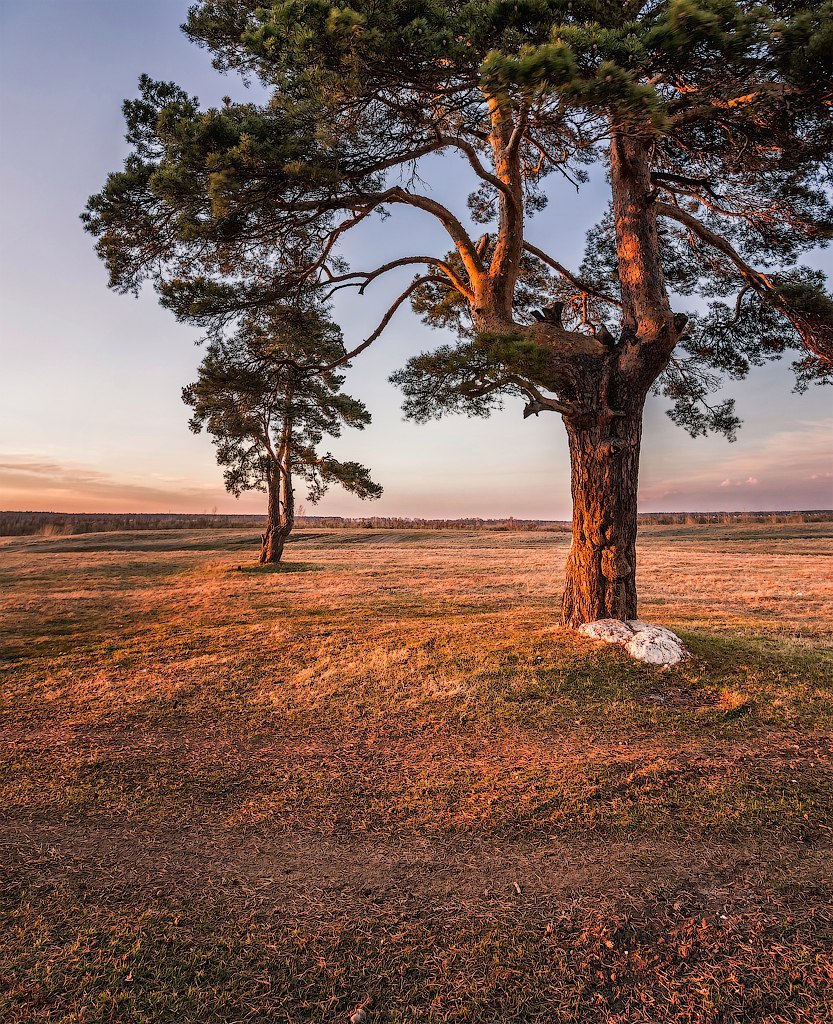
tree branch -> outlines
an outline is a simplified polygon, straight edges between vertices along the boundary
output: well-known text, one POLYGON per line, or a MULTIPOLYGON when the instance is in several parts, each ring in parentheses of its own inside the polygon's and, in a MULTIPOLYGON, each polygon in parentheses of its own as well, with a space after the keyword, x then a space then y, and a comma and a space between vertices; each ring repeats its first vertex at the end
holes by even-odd
POLYGON ((459 220, 445 206, 426 196, 408 192, 403 188, 396 186, 389 191, 387 200, 413 206, 431 214, 441 222, 454 242, 472 279, 475 280, 483 274, 483 265, 477 253, 475 244, 459 220))
POLYGON ((671 219, 685 226, 702 241, 721 252, 736 266, 744 280, 759 292, 771 293, 775 290, 769 278, 749 265, 725 238, 715 233, 693 215, 675 206, 658 202, 654 205, 658 215, 671 219))
POLYGON ((396 185, 382 192, 374 193, 359 193, 348 196, 314 200, 284 201, 276 197, 272 201, 276 207, 289 214, 305 213, 320 214, 325 211, 346 210, 362 211, 364 216, 386 203, 409 205, 429 213, 441 222, 457 247, 469 273, 475 278, 484 272, 473 241, 457 217, 439 202, 421 194, 408 192, 403 186, 396 185))
POLYGON ((326 262, 336 242, 341 235, 361 222, 369 216, 372 210, 368 209, 360 212, 338 224, 328 235, 320 255, 315 261, 305 268, 299 276, 302 281, 326 266, 326 262))
POLYGON ((330 371, 349 362, 376 341, 383 332, 398 309, 413 293, 419 287, 426 283, 444 280, 433 275, 427 275, 415 279, 397 298, 389 308, 373 333, 358 346, 338 359, 328 364, 312 366, 305 368, 321 374, 330 371))
MULTIPOLYGON (((370 272, 353 272, 341 275, 328 277, 328 283, 338 285, 351 286, 342 282, 350 282, 356 285, 360 279, 359 293, 363 294, 366 287, 378 277, 398 267, 410 265, 425 265, 434 266, 441 270, 451 282, 454 288, 462 294, 469 301, 473 300, 474 294, 469 286, 459 278, 450 265, 441 259, 429 256, 417 256, 395 259, 370 272)), ((328 294, 329 299, 337 288, 328 294)))
POLYGON ((528 242, 524 242, 524 250, 535 256, 556 271, 566 280, 572 284, 580 291, 617 307, 621 307, 622 303, 613 297, 590 287, 542 250, 528 242))
POLYGON ((465 398, 474 399, 486 396, 510 385, 516 388, 528 399, 528 403, 524 410, 524 419, 543 411, 552 411, 564 414, 569 414, 575 411, 573 407, 557 400, 545 396, 527 381, 522 378, 510 374, 490 382, 484 382, 467 387, 461 387, 460 392, 465 398))
POLYGON ((527 101, 523 100, 520 106, 518 117, 507 145, 507 153, 513 156, 517 153, 529 122, 529 115, 530 109, 527 101))
POLYGON ((496 189, 511 198, 513 194, 511 188, 497 176, 490 172, 484 167, 474 146, 464 140, 440 134, 439 139, 444 145, 453 146, 461 150, 465 155, 478 177, 492 185, 496 189))
POLYGON ((693 177, 686 175, 676 173, 659 171, 652 171, 650 175, 652 183, 659 184, 665 187, 666 183, 672 183, 686 185, 695 188, 701 188, 714 196, 715 194, 710 179, 705 177, 693 177))
POLYGON ((564 414, 569 414, 575 411, 573 407, 556 399, 546 397, 535 387, 527 381, 512 375, 507 378, 508 382, 515 384, 530 400, 524 412, 524 418, 542 411, 552 411, 564 414), (539 408, 534 408, 535 404, 539 408))

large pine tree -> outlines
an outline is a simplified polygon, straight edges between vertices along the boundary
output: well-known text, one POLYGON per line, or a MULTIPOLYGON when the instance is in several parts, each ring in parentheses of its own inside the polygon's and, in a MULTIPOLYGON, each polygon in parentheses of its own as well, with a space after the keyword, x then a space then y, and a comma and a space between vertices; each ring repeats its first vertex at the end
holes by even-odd
POLYGON ((133 289, 151 277, 179 316, 222 323, 245 307, 272 301, 293 283, 364 287, 398 267, 414 266, 418 274, 355 354, 378 337, 397 308, 408 299, 431 322, 455 326, 460 342, 414 358, 399 376, 409 412, 419 419, 461 407, 482 415, 512 393, 524 397, 526 413, 556 411, 566 425, 571 457, 574 522, 562 616, 566 623, 635 616, 636 495, 644 400, 653 387, 666 392, 676 421, 694 433, 738 426, 730 404, 707 401, 719 374, 743 377, 751 364, 796 349, 799 385, 830 377, 833 357, 833 303, 819 274, 799 265, 801 252, 831 237, 830 157, 833 150, 833 7, 780 1, 767 6, 740 0, 471 0, 359 0, 355 2, 206 0, 192 7, 185 31, 212 51, 218 68, 257 77, 272 90, 271 102, 205 110, 175 87, 143 80, 141 99, 125 105, 132 155, 89 205, 86 219, 118 289, 133 289), (572 271, 559 258, 559 210, 554 203, 546 213, 553 241, 543 249, 526 240, 526 220, 546 206, 546 176, 557 173, 580 183, 594 162, 607 168, 611 204, 589 236, 585 263, 572 271), (338 256, 343 237, 366 218, 404 205, 437 220, 446 231, 452 252, 404 253, 382 266, 350 271, 338 256), (473 183, 468 210, 453 212, 419 184, 438 169, 425 158, 450 152, 464 159, 473 183), (694 315, 679 305, 688 294, 707 300, 707 312, 694 315))

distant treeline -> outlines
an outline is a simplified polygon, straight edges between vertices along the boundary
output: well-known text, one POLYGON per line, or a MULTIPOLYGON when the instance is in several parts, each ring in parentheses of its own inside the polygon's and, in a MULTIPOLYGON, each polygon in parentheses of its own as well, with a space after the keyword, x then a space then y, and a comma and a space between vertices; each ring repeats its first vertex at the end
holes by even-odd
POLYGON ((0 512, 0 535, 7 536, 33 535, 52 536, 100 532, 140 531, 248 528, 262 528, 264 517, 251 515, 185 514, 160 514, 138 513, 133 514, 33 512, 10 512, 0 512))
MULTIPOLYGON (((308 516, 299 521, 301 526, 311 526, 348 529, 490 530, 495 531, 570 531, 570 521, 521 519, 512 517, 501 519, 470 518, 449 520, 389 517, 367 517, 357 518, 308 516)), ((640 524, 681 525, 766 522, 771 523, 801 523, 833 521, 833 510, 811 510, 803 511, 642 513, 637 516, 640 524)))
MULTIPOLYGON (((24 512, 0 512, 0 536, 19 536, 26 535, 55 536, 101 532, 156 530, 234 529, 263 529, 264 516, 233 514, 147 514, 24 512)), ((465 518, 461 519, 433 519, 394 517, 366 517, 358 518, 315 516, 303 516, 297 522, 299 528, 424 530, 562 531, 569 530, 569 522, 510 518, 504 519, 465 518)), ((833 521, 833 510, 812 510, 808 511, 652 513, 640 514, 639 519, 642 524, 675 525, 694 525, 766 522, 771 523, 805 523, 833 521)))

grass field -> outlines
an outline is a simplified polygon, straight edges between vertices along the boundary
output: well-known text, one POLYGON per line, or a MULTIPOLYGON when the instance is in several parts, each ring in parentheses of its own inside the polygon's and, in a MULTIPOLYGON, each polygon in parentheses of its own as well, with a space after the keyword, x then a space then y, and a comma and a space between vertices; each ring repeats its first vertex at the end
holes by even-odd
POLYGON ((379 1022, 823 1022, 833 1006, 833 651, 833 523, 647 528, 641 538, 640 617, 678 631, 695 656, 675 669, 657 671, 556 627, 559 589, 568 540, 565 534, 311 531, 295 537, 279 569, 256 568, 254 532, 206 531, 0 539, 0 632, 2 912, 0 1020, 84 1022, 379 1022))

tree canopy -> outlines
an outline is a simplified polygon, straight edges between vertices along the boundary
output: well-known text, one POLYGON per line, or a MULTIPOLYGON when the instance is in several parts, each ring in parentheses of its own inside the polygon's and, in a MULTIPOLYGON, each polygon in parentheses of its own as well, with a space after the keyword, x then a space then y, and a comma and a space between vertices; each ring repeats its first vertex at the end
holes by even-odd
POLYGON ((180 288, 179 277, 200 278, 222 308, 224 280, 245 270, 264 302, 290 271, 344 282, 333 259, 344 234, 370 214, 404 203, 440 220, 454 245, 454 255, 408 253, 390 265, 352 273, 361 286, 402 264, 417 266, 428 281, 464 303, 476 325, 508 334, 522 253, 532 254, 557 275, 570 294, 564 310, 566 331, 532 331, 556 350, 591 351, 583 337, 619 321, 623 286, 611 215, 590 236, 586 264, 575 274, 523 240, 524 219, 545 206, 544 180, 554 172, 582 179, 589 164, 603 159, 616 132, 643 139, 650 149, 651 192, 661 246, 661 269, 673 294, 705 297, 710 309, 689 322, 664 384, 684 425, 704 424, 679 405, 710 388, 715 371, 740 376, 751 363, 798 348, 801 382, 831 374, 833 306, 818 275, 795 262, 803 249, 823 243, 831 234, 830 177, 833 14, 830 3, 811 9, 791 2, 766 6, 729 0, 675 0, 647 3, 567 2, 294 2, 266 5, 238 0, 212 0, 193 6, 184 30, 213 53, 218 67, 256 76, 275 91, 268 105, 227 104, 206 111, 174 86, 143 80, 141 98, 125 105, 132 156, 91 203, 87 220, 118 288, 133 288, 150 275, 163 290, 164 300, 182 314, 194 293, 180 288), (429 153, 460 153, 474 175, 469 216, 458 215, 416 188, 412 171, 429 153), (475 220, 498 228, 485 256, 465 222, 475 220), (315 241, 316 259, 297 259, 315 241), (604 303, 589 314, 588 297, 604 303))

